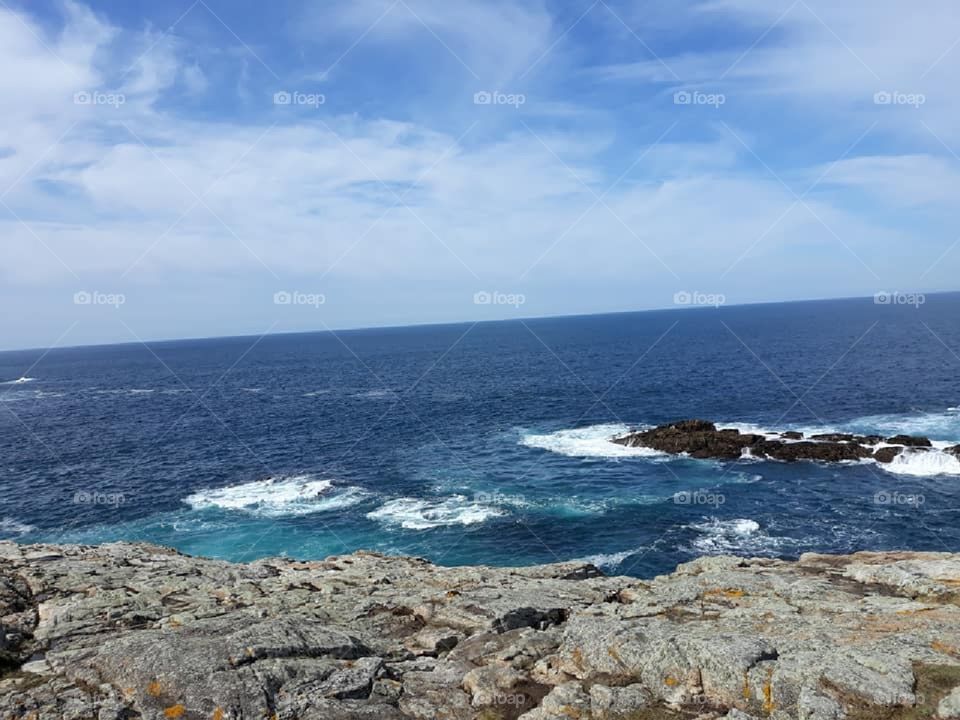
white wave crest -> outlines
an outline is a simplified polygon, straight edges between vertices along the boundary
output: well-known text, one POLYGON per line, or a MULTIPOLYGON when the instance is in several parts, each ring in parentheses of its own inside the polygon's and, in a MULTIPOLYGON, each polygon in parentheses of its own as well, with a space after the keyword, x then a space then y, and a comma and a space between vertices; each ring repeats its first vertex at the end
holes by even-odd
POLYGON ((0 384, 5 385, 17 385, 24 384, 35 381, 35 378, 27 377, 25 376, 15 380, 6 381, 0 384))
POLYGON ((769 551, 781 544, 779 539, 770 537, 762 531, 759 523, 751 519, 720 520, 715 518, 688 526, 699 532, 700 536, 692 541, 692 546, 696 551, 707 554, 715 554, 769 551))
POLYGON ((493 517, 501 516, 506 514, 503 510, 473 501, 462 495, 456 495, 438 502, 431 502, 422 499, 408 498, 400 498, 386 502, 383 506, 367 514, 368 518, 390 525, 398 525, 404 529, 421 530, 450 525, 471 525, 481 523, 493 517))
POLYGON ((627 558, 638 553, 643 552, 644 548, 636 548, 630 550, 614 553, 601 553, 581 558, 577 560, 583 562, 587 562, 598 568, 606 570, 611 570, 621 565, 627 558))
POLYGON ((241 511, 254 515, 265 517, 295 516, 340 509, 359 503, 367 496, 361 488, 348 487, 339 492, 330 492, 334 484, 327 479, 318 480, 310 475, 292 476, 266 479, 224 488, 200 490, 185 498, 184 502, 197 510, 215 508, 241 511))
POLYGON ((9 518, 4 517, 0 519, 0 536, 5 537, 17 536, 18 537, 27 534, 37 529, 34 526, 9 518))
POLYGON ((908 448, 895 457, 892 462, 878 465, 888 472, 896 474, 923 477, 941 475, 960 475, 960 458, 936 448, 929 450, 920 450, 908 448))
POLYGON ((628 457, 649 457, 666 456, 662 452, 648 448, 637 447, 633 448, 624 446, 611 442, 613 438, 624 435, 632 430, 629 426, 622 424, 603 424, 581 428, 562 430, 547 434, 527 434, 522 437, 520 443, 528 447, 542 449, 572 457, 601 457, 605 458, 628 457))

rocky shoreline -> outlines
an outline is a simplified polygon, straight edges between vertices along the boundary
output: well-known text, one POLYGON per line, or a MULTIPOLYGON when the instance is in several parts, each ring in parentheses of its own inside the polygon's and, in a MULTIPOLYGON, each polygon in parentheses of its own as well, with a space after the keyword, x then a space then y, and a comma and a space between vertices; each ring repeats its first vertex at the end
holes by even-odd
POLYGON ((960 717, 960 555, 937 553, 865 553, 848 556, 804 555, 798 562, 707 556, 650 581, 603 576, 593 565, 575 562, 525 568, 437 567, 424 560, 360 552, 316 562, 271 559, 242 564, 195 558, 150 545, 55 546, 0 543, 0 714, 1 718, 192 719, 272 718, 309 720, 474 718, 480 720, 614 720, 718 719, 889 720, 960 717))
MULTIPOLYGON (((835 462, 871 459, 881 463, 890 463, 902 453, 924 453, 933 449, 930 439, 922 436, 898 435, 886 438, 878 435, 862 435, 843 433, 818 434, 807 437, 796 431, 786 431, 769 435, 741 432, 737 429, 719 429, 713 422, 693 419, 663 425, 613 438, 612 442, 629 447, 644 447, 671 454, 686 454, 693 458, 731 460, 747 457, 791 462, 801 460, 835 462)), ((945 452, 960 458, 960 445, 944 448, 945 452)))

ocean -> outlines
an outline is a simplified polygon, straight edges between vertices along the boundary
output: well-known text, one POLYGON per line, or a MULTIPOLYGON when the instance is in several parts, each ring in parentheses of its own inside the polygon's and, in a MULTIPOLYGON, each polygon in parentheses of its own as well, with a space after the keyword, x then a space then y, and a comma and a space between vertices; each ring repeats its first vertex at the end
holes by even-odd
POLYGON ((305 560, 362 549, 425 557, 439 564, 518 565, 587 558, 608 572, 650 577, 705 553, 795 558, 802 553, 892 549, 960 551, 960 460, 940 449, 960 442, 960 294, 940 294, 914 304, 876 303, 873 298, 444 325, 7 352, 0 354, 0 537, 25 542, 150 541, 193 554, 239 561, 280 554, 305 560), (628 430, 686 418, 706 418, 726 427, 927 435, 938 449, 884 466, 871 461, 843 464, 702 461, 613 445, 608 438, 628 430))

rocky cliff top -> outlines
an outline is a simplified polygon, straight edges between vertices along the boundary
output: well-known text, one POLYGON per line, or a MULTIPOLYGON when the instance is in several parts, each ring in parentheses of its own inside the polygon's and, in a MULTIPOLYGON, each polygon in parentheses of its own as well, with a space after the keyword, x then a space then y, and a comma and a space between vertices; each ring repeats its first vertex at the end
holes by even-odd
POLYGON ((652 581, 603 576, 590 564, 570 563, 515 569, 478 567, 442 568, 419 559, 360 553, 313 562, 271 559, 243 565, 191 557, 150 545, 59 546, 0 543, 0 718, 190 719, 275 718, 322 719, 462 718, 524 720, 713 718, 802 718, 806 720, 960 718, 960 555, 921 553, 865 553, 848 556, 804 555, 798 562, 724 557, 701 558, 652 581))

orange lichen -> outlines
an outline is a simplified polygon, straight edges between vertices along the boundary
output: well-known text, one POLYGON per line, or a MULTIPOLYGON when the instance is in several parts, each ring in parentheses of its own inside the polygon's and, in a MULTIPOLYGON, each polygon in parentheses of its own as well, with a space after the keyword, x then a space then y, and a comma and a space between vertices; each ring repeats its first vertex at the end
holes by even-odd
POLYGON ((162 693, 162 688, 161 684, 157 681, 153 681, 148 684, 147 689, 147 693, 152 697, 159 697, 162 693))
POLYGON ((773 670, 770 669, 767 674, 767 678, 763 685, 763 694, 764 696, 763 709, 768 715, 772 713, 776 707, 775 703, 773 701, 773 693, 772 680, 773 670))
POLYGON ((667 676, 664 681, 665 684, 670 687, 674 687, 680 684, 680 681, 675 678, 671 676, 667 676))
POLYGON ((954 656, 960 655, 960 650, 955 647, 939 641, 933 641, 931 644, 931 648, 935 651, 954 656))
POLYGON ((931 612, 937 609, 927 607, 914 610, 901 610, 896 612, 897 615, 902 616, 914 616, 923 613, 931 612))
POLYGON ((224 716, 224 712, 221 708, 217 707, 213 712, 211 720, 223 720, 224 716))
POLYGON ((181 717, 185 714, 186 710, 185 706, 182 704, 179 704, 166 708, 163 712, 164 717, 173 720, 181 717))
POLYGON ((751 698, 752 694, 749 682, 749 677, 745 672, 744 676, 743 693, 743 698, 748 700, 751 698))
POLYGON ((744 597, 746 593, 742 590, 737 588, 718 588, 716 589, 711 589, 704 592, 704 596, 722 596, 729 599, 735 599, 744 597))

